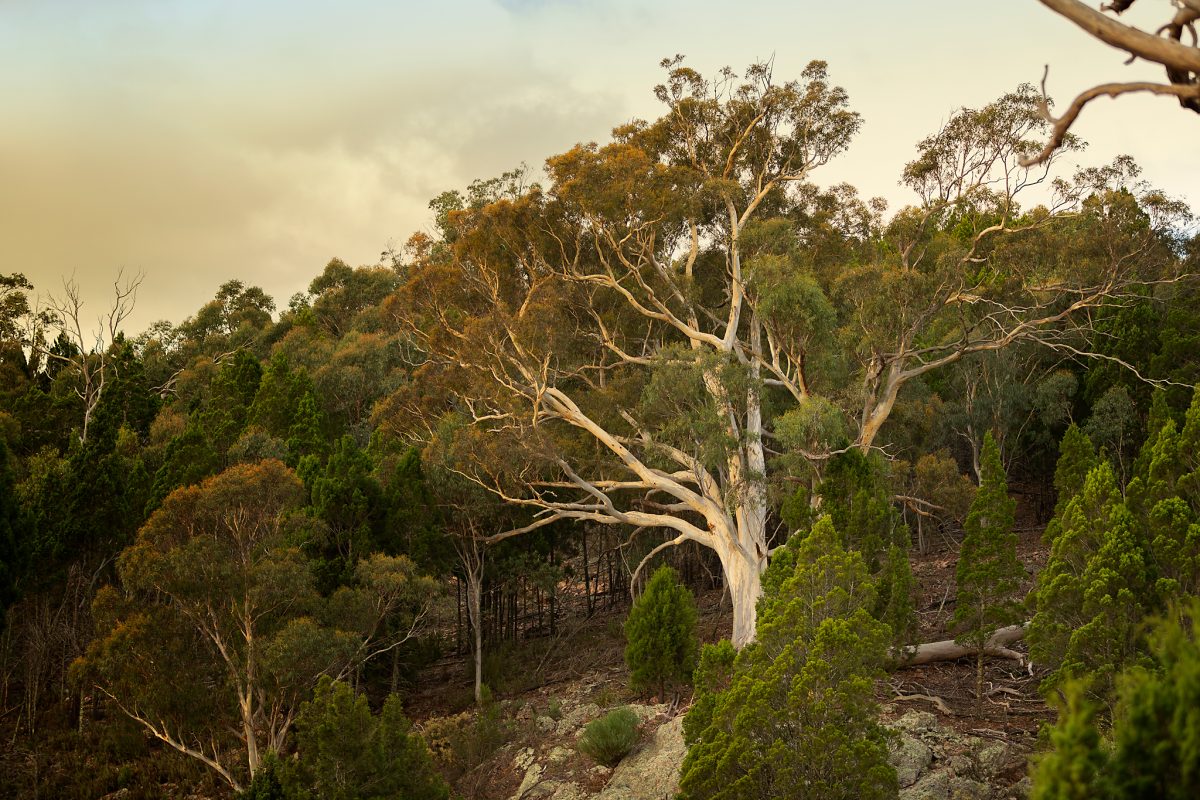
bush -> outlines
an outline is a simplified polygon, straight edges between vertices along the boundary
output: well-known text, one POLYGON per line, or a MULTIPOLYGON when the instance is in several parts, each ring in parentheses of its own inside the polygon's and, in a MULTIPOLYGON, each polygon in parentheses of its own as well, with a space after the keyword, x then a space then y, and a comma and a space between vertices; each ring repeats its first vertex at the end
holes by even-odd
POLYGON ((612 711, 588 724, 578 742, 577 747, 583 753, 599 763, 610 767, 614 766, 631 751, 639 736, 639 718, 630 708, 622 706, 612 711))
POLYGON ((1067 702, 1049 736, 1054 749, 1038 758, 1033 773, 1033 799, 1040 800, 1159 798, 1182 800, 1200 796, 1200 600, 1193 598, 1187 605, 1173 605, 1166 618, 1156 622, 1150 635, 1152 662, 1148 668, 1140 666, 1126 668, 1116 681, 1116 705, 1110 730, 1102 736, 1103 719, 1077 682, 1066 684, 1067 702))
POLYGON ((297 723, 296 735, 298 759, 286 765, 285 785, 296 797, 326 800, 445 800, 449 789, 433 769, 429 752, 420 736, 411 733, 409 721, 403 716, 399 696, 389 695, 379 715, 372 715, 365 696, 356 694, 349 685, 323 676, 311 702, 303 704, 297 723))
POLYGON ((697 614, 691 592, 679 583, 676 573, 671 567, 664 565, 654 572, 644 591, 634 604, 625 625, 626 643, 625 658, 631 674, 631 686, 639 691, 657 687, 660 699, 665 697, 667 683, 689 683, 695 667, 698 647, 695 631, 697 614))
POLYGON ((507 741, 509 730, 502 719, 499 704, 494 701, 491 690, 484 684, 484 701, 474 714, 467 712, 448 717, 429 719, 423 726, 421 730, 436 763, 443 773, 453 780, 478 766, 507 741))
POLYGON ((679 798, 737 800, 856 798, 882 800, 897 796, 897 777, 887 758, 888 733, 879 724, 873 686, 886 659, 889 629, 869 615, 875 592, 861 554, 847 550, 828 516, 817 522, 808 536, 777 553, 763 581, 767 590, 758 607, 758 640, 736 654, 729 644, 707 648, 696 676, 696 699, 683 724, 688 751, 681 769, 679 798))

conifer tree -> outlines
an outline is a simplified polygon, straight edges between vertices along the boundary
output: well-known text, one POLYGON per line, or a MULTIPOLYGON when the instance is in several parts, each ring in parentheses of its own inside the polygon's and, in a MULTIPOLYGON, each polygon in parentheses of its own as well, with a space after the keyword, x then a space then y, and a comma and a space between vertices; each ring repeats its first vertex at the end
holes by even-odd
POLYGON ((1174 420, 1164 417, 1158 429, 1150 432, 1138 460, 1138 470, 1127 489, 1127 501, 1136 518, 1146 531, 1155 571, 1157 596, 1163 604, 1176 597, 1200 595, 1200 392, 1196 392, 1185 416, 1182 430, 1177 431, 1174 420))
POLYGON ((686 799, 743 800, 774 798, 865 798, 891 798, 897 795, 897 776, 887 760, 887 733, 879 724, 872 687, 887 654, 888 628, 869 614, 876 595, 861 554, 846 550, 829 517, 823 517, 804 540, 789 546, 791 557, 771 564, 765 584, 773 587, 759 607, 758 640, 734 656, 732 648, 707 648, 698 676, 697 697, 684 725, 689 749, 682 768, 679 797, 686 799))
POLYGON ((1033 800, 1131 800, 1135 798, 1165 798, 1169 800, 1190 800, 1200 795, 1200 602, 1193 598, 1185 606, 1173 605, 1168 616, 1156 622, 1150 637, 1150 663, 1125 669, 1116 681, 1117 695, 1109 733, 1102 735, 1103 720, 1077 683, 1068 683, 1066 691, 1067 702, 1049 738, 1054 749, 1038 760, 1033 773, 1033 800))
POLYGON ((328 445, 322 431, 323 416, 320 411, 313 392, 309 389, 301 398, 294 415, 294 421, 289 429, 289 436, 286 442, 289 457, 288 462, 290 466, 297 466, 305 456, 314 456, 320 464, 328 453, 328 445))
POLYGON ((1098 459, 1093 445, 1090 439, 1078 425, 1072 423, 1065 433, 1060 445, 1060 454, 1055 473, 1054 482, 1057 498, 1053 516, 1043 535, 1043 542, 1052 545, 1060 529, 1059 520, 1068 502, 1082 490, 1087 475, 1097 463, 1098 459))
POLYGON ((875 617, 889 626, 893 645, 900 648, 914 643, 917 631, 916 609, 913 600, 915 584, 907 551, 899 545, 892 544, 879 576, 875 617))
POLYGON ((1015 503, 1008 495, 1007 479, 997 444, 990 431, 985 437, 981 460, 981 482, 965 523, 965 534, 956 571, 957 591, 953 623, 960 631, 958 641, 976 648, 976 697, 982 699, 984 647, 995 630, 1019 620, 1020 612, 1014 597, 1026 573, 1016 555, 1017 536, 1013 533, 1015 503))
POLYGON ((843 536, 844 546, 861 552, 866 563, 873 573, 879 569, 881 561, 893 543, 907 543, 907 532, 891 499, 892 493, 885 478, 883 464, 858 450, 852 449, 831 458, 818 492, 821 498, 821 511, 829 515, 834 526, 843 536))
POLYGON ((365 696, 357 693, 346 683, 323 676, 316 687, 311 701, 304 703, 296 724, 297 758, 284 764, 284 783, 298 800, 442 800, 449 795, 447 786, 435 770, 425 742, 411 730, 411 725, 403 714, 399 695, 389 695, 378 715, 372 714, 365 696))
POLYGON ((625 625, 626 645, 625 658, 631 674, 631 685, 639 691, 657 687, 660 699, 665 699, 667 684, 690 683, 698 652, 698 645, 695 631, 697 615, 691 592, 679 582, 675 570, 664 564, 654 572, 641 596, 635 601, 625 625))
POLYGON ((1104 461, 1090 471, 1081 492, 1068 502, 1059 519, 1059 529, 1046 566, 1039 575, 1032 599, 1035 610, 1028 635, 1032 659, 1053 669, 1043 686, 1051 689, 1071 677, 1094 679, 1093 692, 1103 695, 1111 684, 1114 673, 1138 653, 1138 627, 1146 611, 1151 588, 1147 566, 1145 542, 1118 489, 1111 466, 1104 461))
POLYGON ((1068 683, 1065 689, 1065 701, 1060 712, 1059 722, 1050 731, 1051 749, 1035 761, 1032 774, 1033 782, 1032 800, 1095 800, 1103 795, 1105 788, 1104 772, 1107 766, 1107 754, 1096 726, 1095 709, 1086 699, 1082 686, 1076 683, 1068 683))

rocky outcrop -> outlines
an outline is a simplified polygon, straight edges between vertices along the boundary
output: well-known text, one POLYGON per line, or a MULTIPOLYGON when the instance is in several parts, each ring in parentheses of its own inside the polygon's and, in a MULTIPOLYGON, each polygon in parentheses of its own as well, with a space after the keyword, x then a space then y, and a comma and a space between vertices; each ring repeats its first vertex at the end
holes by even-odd
POLYGON ((913 711, 888 724, 897 735, 891 746, 890 761, 896 769, 900 787, 900 800, 990 800, 994 798, 1022 799, 1028 795, 1028 781, 1022 780, 1009 785, 1003 775, 1024 763, 1027 752, 1002 741, 961 734, 940 724, 933 713, 913 711))
MULTIPOLYGON (((598 705, 588 702, 563 708, 558 720, 530 712, 526 723, 539 732, 536 745, 510 751, 512 775, 521 781, 510 800, 668 800, 675 796, 685 751, 681 716, 671 716, 668 706, 629 706, 642 720, 642 736, 636 748, 613 769, 596 765, 576 750, 575 744, 585 725, 605 713, 598 705)), ((890 759, 897 772, 901 800, 1022 800, 1029 795, 1029 780, 1022 777, 1027 748, 996 739, 959 733, 928 712, 912 711, 886 724, 895 733, 890 750, 890 759)))
POLYGON ((530 713, 526 720, 540 733, 541 747, 523 747, 511 756, 511 772, 520 778, 520 783, 510 800, 656 800, 673 797, 678 784, 679 771, 686 749, 683 743, 681 717, 667 718, 668 706, 630 705, 642 723, 642 736, 634 750, 613 769, 592 763, 575 749, 574 745, 586 725, 604 713, 597 704, 586 702, 563 709, 558 720, 530 713))
POLYGON ((678 787, 680 768, 686 751, 682 730, 682 717, 678 716, 663 723, 648 737, 643 739, 643 743, 617 765, 609 782, 597 797, 597 800, 668 800, 673 798, 678 787))

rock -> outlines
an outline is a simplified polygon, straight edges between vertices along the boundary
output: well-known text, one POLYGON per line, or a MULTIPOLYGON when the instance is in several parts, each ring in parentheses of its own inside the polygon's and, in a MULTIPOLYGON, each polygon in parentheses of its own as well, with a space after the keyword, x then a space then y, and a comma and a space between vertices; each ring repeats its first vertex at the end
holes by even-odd
POLYGON ((925 776, 912 786, 901 790, 899 794, 900 800, 951 800, 951 779, 948 773, 943 771, 936 771, 925 776))
POLYGON ((948 760, 948 765, 955 775, 963 776, 974 774, 976 770, 976 763, 966 755, 962 754, 958 754, 951 756, 948 760))
POLYGON ((524 771, 524 776, 518 790, 511 800, 526 797, 528 792, 541 780, 544 768, 541 764, 537 763, 536 754, 533 748, 525 748, 517 753, 513 760, 513 771, 518 772, 524 771))
POLYGON ((593 703, 585 703, 563 714, 562 718, 557 722, 556 731, 558 735, 565 735, 577 729, 585 723, 597 718, 600 714, 600 707, 593 703))
POLYGON ((638 717, 642 724, 660 715, 666 713, 669 707, 665 704, 655 705, 644 705, 632 704, 628 706, 638 717))
POLYGON ((979 747, 976 752, 975 758, 984 777, 991 778, 1003 771, 1008 761, 1011 749, 1004 742, 992 742, 979 747))
POLYGON ((543 796, 549 800, 586 800, 589 796, 578 784, 571 782, 547 781, 543 786, 544 792, 543 796))
POLYGON ((991 788, 988 784, 960 777, 954 777, 950 783, 950 800, 989 800, 993 797, 991 788))
POLYGON ((550 716, 538 716, 535 721, 535 725, 538 731, 542 733, 548 733, 556 729, 557 724, 550 716))
POLYGON ((682 732, 682 717, 675 717, 657 728, 644 744, 620 762, 614 770, 611 779, 595 800, 657 800, 664 797, 673 797, 678 787, 680 767, 686 752, 682 732))
POLYGON ((1022 800, 1030 797, 1032 793, 1032 781, 1028 774, 1010 788, 1010 796, 1022 800))
POLYGON ((513 759, 513 767, 514 771, 522 771, 526 770, 536 762, 536 754, 534 748, 524 748, 516 754, 513 759))
POLYGON ((909 736, 903 735, 890 746, 889 760, 896 770, 900 788, 909 787, 916 783, 921 774, 928 768, 933 758, 933 752, 931 748, 922 742, 909 736))
POLYGON ((548 761, 552 764, 557 764, 565 762, 571 758, 574 753, 570 750, 561 746, 555 746, 550 752, 548 756, 548 761))
POLYGON ((535 763, 528 767, 521 784, 517 792, 514 796, 513 800, 517 800, 527 797, 531 789, 539 783, 544 772, 544 767, 540 764, 535 763))
POLYGON ((937 717, 930 712, 918 711, 910 711, 894 722, 891 727, 916 733, 934 730, 938 726, 937 717))

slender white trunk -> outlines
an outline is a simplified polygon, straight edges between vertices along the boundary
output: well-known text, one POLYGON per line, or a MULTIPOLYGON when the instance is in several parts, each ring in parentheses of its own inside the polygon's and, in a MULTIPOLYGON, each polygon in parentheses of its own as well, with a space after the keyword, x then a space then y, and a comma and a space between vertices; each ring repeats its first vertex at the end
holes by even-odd
POLYGON ((729 548, 717 548, 733 607, 733 626, 731 640, 735 648, 740 649, 754 640, 756 633, 755 623, 757 601, 762 594, 761 573, 766 561, 747 553, 742 547, 729 548))

